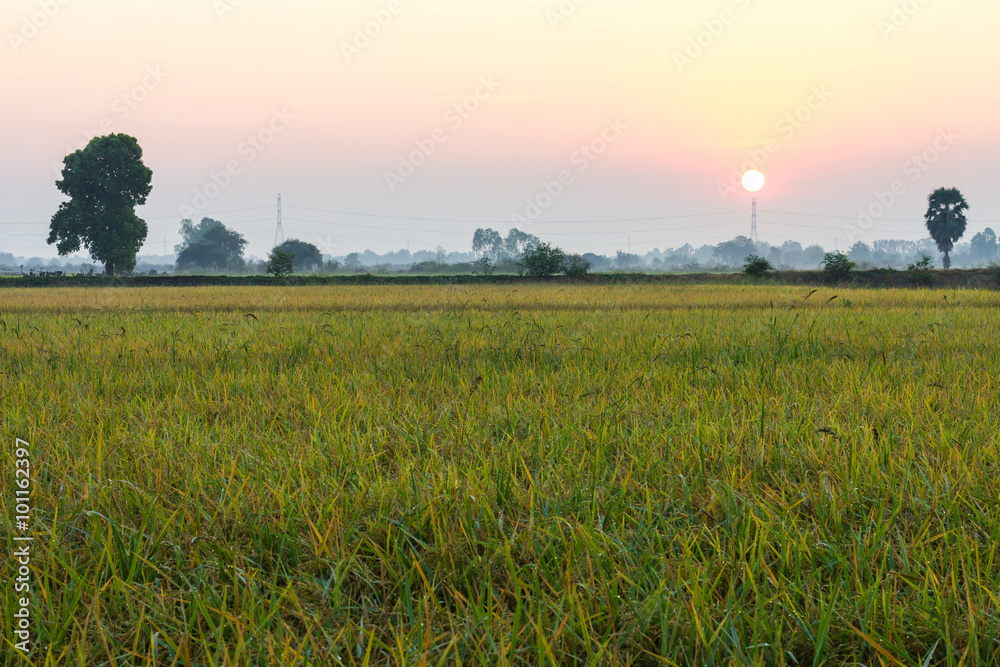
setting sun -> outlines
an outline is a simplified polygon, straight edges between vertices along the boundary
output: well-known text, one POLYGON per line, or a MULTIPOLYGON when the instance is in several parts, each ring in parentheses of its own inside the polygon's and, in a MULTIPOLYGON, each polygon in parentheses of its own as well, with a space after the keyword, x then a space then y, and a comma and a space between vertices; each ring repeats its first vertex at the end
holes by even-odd
POLYGON ((752 170, 743 174, 742 179, 742 184, 745 189, 750 192, 757 192, 761 190, 765 183, 765 177, 760 171, 752 170))

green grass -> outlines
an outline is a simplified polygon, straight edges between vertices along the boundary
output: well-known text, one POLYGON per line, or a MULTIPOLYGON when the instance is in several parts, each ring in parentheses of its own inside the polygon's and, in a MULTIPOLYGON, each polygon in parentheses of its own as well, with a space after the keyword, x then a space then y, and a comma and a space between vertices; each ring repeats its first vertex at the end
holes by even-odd
MULTIPOLYGON (((1 294, 0 377, 4 438, 31 441, 35 483, 35 664, 202 665, 274 664, 622 664, 653 665, 988 664, 1000 662, 1000 418, 1000 297, 989 291, 875 291, 773 287, 555 286, 9 290, 1 294)), ((12 535, 13 448, 2 451, 3 532, 12 535)), ((15 594, 2 585, 4 640, 9 642, 15 594)), ((4 645, 2 665, 28 664, 4 645)), ((13 563, 3 560, 0 583, 12 579, 13 563)))

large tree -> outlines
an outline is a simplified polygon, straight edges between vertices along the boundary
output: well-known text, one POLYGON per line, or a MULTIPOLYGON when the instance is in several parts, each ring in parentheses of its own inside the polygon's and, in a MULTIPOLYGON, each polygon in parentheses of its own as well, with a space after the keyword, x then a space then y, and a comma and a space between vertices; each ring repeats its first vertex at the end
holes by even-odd
POLYGON ((495 262, 499 260, 503 250, 503 238, 500 233, 490 228, 484 229, 479 227, 474 234, 472 248, 474 253, 480 257, 484 256, 489 258, 495 262))
POLYGON ((316 269, 322 266, 323 260, 322 255, 318 247, 313 244, 296 239, 289 239, 277 247, 293 256, 293 260, 294 268, 299 271, 308 271, 316 269))
POLYGON ((142 151, 136 139, 124 134, 113 134, 92 139, 86 147, 65 157, 61 180, 56 182, 57 188, 71 200, 61 204, 51 221, 48 244, 57 244, 59 255, 68 255, 85 247, 94 259, 104 264, 106 274, 113 275, 116 271, 129 272, 135 268, 137 254, 146 238, 148 230, 146 223, 135 214, 134 208, 144 204, 151 190, 152 171, 142 163, 142 151))
POLYGON ((743 264, 747 256, 756 252, 756 246, 751 238, 744 236, 737 236, 735 239, 718 244, 713 253, 713 257, 716 258, 724 264, 732 266, 739 266, 743 264))
POLYGON ((520 264, 524 272, 529 276, 542 277, 553 275, 564 271, 566 257, 564 251, 559 248, 553 248, 549 243, 539 243, 530 247, 521 255, 520 264))
POLYGON ((534 235, 521 231, 516 228, 512 228, 508 233, 503 246, 504 250, 512 257, 520 257, 530 248, 540 243, 540 240, 534 235))
POLYGON ((930 195, 928 201, 928 208, 925 217, 926 226, 932 238, 940 251, 944 254, 943 263, 943 269, 949 269, 951 264, 950 253, 954 246, 955 242, 961 238, 967 228, 967 221, 965 213, 969 207, 960 191, 955 188, 940 188, 930 195))
POLYGON ((210 218, 203 218, 199 224, 195 226, 189 218, 181 222, 182 243, 174 249, 178 251, 177 268, 181 270, 204 269, 223 271, 239 269, 244 266, 243 253, 247 240, 236 231, 226 228, 224 224, 210 218))

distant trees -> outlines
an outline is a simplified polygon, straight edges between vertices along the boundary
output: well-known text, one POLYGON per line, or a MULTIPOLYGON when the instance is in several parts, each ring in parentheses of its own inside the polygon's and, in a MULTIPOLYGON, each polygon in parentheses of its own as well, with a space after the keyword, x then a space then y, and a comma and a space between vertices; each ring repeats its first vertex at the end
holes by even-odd
POLYGON ((507 260, 516 259, 532 246, 539 243, 539 239, 533 235, 514 228, 510 229, 505 239, 499 232, 489 228, 480 228, 475 231, 473 238, 472 249, 477 256, 489 258, 494 264, 507 260))
POLYGON ((642 258, 635 254, 619 250, 616 254, 615 263, 618 268, 622 269, 626 269, 639 267, 642 263, 642 258))
POLYGON ((771 247, 768 253, 767 259, 773 265, 771 266, 776 266, 782 263, 783 254, 780 247, 771 247))
POLYGON ((872 257, 872 250, 868 245, 858 240, 850 249, 847 255, 853 261, 858 264, 871 261, 872 257))
POLYGON ((106 273, 113 276, 116 271, 129 272, 135 268, 137 254, 147 237, 148 227, 135 213, 134 208, 144 204, 151 191, 152 172, 142 161, 142 150, 135 138, 123 133, 93 138, 86 147, 65 157, 61 177, 55 186, 71 200, 61 204, 51 220, 47 244, 57 244, 58 255, 67 255, 85 247, 94 259, 104 264, 106 273))
POLYGON ((747 256, 755 253, 755 245, 752 239, 745 236, 739 236, 732 240, 724 242, 717 245, 712 256, 722 263, 729 266, 741 266, 747 256))
POLYGON ((345 257, 344 262, 344 266, 345 270, 352 272, 360 271, 363 267, 361 259, 361 254, 357 252, 352 252, 345 257))
POLYGON ((779 264, 790 267, 798 266, 802 255, 803 249, 801 244, 795 241, 788 240, 784 242, 781 246, 775 248, 779 251, 773 259, 769 256, 770 260, 777 265, 779 264))
POLYGON ((472 250, 479 258, 475 264, 477 271, 490 276, 495 272, 498 264, 515 260, 521 271, 530 276, 540 277, 563 273, 573 276, 583 275, 588 272, 593 263, 586 258, 578 255, 567 255, 563 250, 548 243, 542 243, 536 236, 514 228, 510 229, 505 239, 499 232, 490 228, 478 228, 473 235, 472 250))
POLYGON ((504 250, 510 258, 516 258, 520 256, 532 246, 539 244, 539 239, 534 235, 521 231, 516 228, 512 228, 508 233, 503 245, 504 250))
POLYGON ((174 248, 178 254, 176 262, 178 270, 187 271, 200 269, 218 271, 230 271, 243 269, 245 265, 243 253, 248 241, 240 234, 227 228, 222 222, 205 217, 196 226, 189 218, 181 221, 181 230, 182 242, 174 248))
POLYGON ((815 268, 820 266, 823 262, 827 253, 821 245, 813 244, 805 248, 802 252, 800 259, 801 265, 810 268, 815 268))
POLYGON ((503 238, 499 232, 489 228, 485 229, 480 228, 475 231, 473 238, 472 249, 475 254, 480 257, 485 257, 496 263, 500 256, 503 251, 503 238))
POLYGON ((313 244, 296 239, 289 239, 277 247, 293 257, 293 261, 294 269, 298 271, 312 271, 322 266, 323 262, 322 254, 318 248, 313 244))
POLYGON ((984 231, 977 234, 972 237, 970 245, 971 254, 976 261, 983 263, 989 263, 998 260, 998 243, 996 233, 990 228, 986 228, 984 231))
POLYGON ((588 264, 588 271, 591 267, 596 270, 600 270, 608 266, 607 258, 593 253, 583 253, 580 258, 588 264))
POLYGON ((565 255, 563 266, 563 270, 566 275, 572 277, 576 277, 584 275, 588 273, 591 267, 591 262, 583 256, 576 254, 565 255))
POLYGON ((943 255, 943 269, 949 269, 951 265, 950 253, 953 249, 955 243, 963 236, 967 226, 967 221, 965 213, 969 207, 960 191, 955 188, 939 188, 928 197, 928 208, 925 214, 925 222, 930 235, 943 255))
POLYGON ((519 262, 520 267, 526 275, 534 277, 545 277, 561 273, 575 277, 583 275, 589 271, 591 264, 587 259, 579 255, 566 253, 561 249, 550 244, 538 242, 531 245, 522 253, 519 262))

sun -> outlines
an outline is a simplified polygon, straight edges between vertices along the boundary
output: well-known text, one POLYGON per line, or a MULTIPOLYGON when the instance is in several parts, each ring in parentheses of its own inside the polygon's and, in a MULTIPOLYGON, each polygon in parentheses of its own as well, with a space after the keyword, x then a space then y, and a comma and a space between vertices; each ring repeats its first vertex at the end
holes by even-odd
POLYGON ((743 174, 742 179, 742 184, 745 189, 750 192, 757 192, 761 190, 765 183, 765 177, 760 171, 752 170, 743 174))

